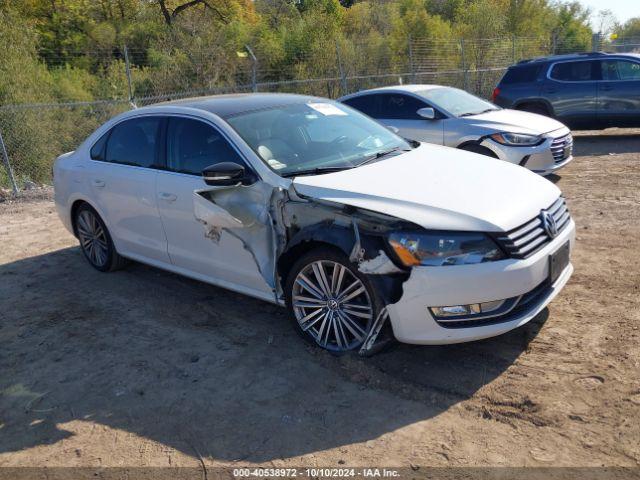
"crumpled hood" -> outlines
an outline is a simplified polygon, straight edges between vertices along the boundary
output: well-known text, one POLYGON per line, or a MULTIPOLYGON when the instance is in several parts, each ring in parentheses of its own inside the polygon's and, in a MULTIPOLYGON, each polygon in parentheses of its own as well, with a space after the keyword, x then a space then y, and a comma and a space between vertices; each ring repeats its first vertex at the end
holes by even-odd
POLYGON ((468 122, 478 127, 486 128, 493 131, 530 134, 537 135, 547 133, 560 129, 564 129, 568 130, 566 126, 558 121, 548 117, 528 112, 508 109, 500 109, 502 110, 493 111, 464 118, 468 122))
POLYGON ((512 229, 537 216, 541 210, 550 206, 560 196, 560 190, 549 181, 522 167, 488 157, 451 148, 427 144, 423 144, 410 152, 356 168, 328 174, 296 177, 293 181, 294 188, 301 195, 317 199, 349 205, 385 214, 417 224, 428 229, 444 229, 470 231, 504 231, 512 229))

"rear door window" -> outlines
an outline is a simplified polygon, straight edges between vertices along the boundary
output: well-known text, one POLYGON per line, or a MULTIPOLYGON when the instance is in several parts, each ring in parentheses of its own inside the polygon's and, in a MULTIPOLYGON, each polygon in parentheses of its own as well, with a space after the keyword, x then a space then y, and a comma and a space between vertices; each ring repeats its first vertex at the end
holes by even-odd
POLYGON ((378 118, 378 114, 379 112, 378 108, 379 100, 380 95, 364 95, 346 100, 343 103, 373 118, 378 118))
POLYGON ((108 138, 105 153, 105 160, 109 162, 142 167, 151 167, 156 163, 159 127, 162 120, 161 117, 142 117, 128 120, 120 123, 113 128, 108 138))
POLYGON ((420 109, 428 106, 426 103, 412 96, 400 94, 381 94, 380 97, 380 112, 379 117, 387 119, 410 120, 419 120, 423 119, 415 113, 420 109))
POLYGON ((598 61, 576 61, 574 62, 568 62, 556 63, 552 68, 550 72, 550 78, 561 81, 579 82, 599 80, 598 61))
POLYGON ((601 62, 602 74, 602 79, 612 81, 620 80, 624 81, 631 80, 640 80, 640 63, 624 60, 604 60, 601 62))

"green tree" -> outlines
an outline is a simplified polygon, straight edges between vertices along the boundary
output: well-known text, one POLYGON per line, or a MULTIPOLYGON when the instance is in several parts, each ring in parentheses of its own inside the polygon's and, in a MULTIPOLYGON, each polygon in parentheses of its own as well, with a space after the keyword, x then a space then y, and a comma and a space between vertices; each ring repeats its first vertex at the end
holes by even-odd
POLYGON ((617 36, 619 41, 623 41, 626 39, 633 39, 640 40, 640 17, 636 17, 628 20, 622 25, 618 25, 614 32, 617 36))
POLYGON ((589 23, 590 11, 581 5, 577 0, 571 3, 559 4, 556 8, 556 16, 552 30, 554 49, 553 53, 561 53, 579 51, 586 51, 591 48, 592 32, 589 23))

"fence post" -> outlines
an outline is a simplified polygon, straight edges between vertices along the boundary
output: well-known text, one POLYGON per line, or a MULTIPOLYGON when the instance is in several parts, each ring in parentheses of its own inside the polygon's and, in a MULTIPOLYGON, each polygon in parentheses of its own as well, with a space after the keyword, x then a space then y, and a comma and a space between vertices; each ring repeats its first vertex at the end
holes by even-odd
POLYGON ((341 85, 341 94, 345 96, 348 92, 348 88, 346 75, 343 66, 341 59, 339 44, 337 38, 335 43, 336 47, 337 62, 339 73, 341 85))
POLYGON ((597 32, 592 35, 592 41, 591 50, 594 52, 600 51, 602 48, 602 34, 601 32, 597 32))
POLYGON ((517 59, 516 46, 516 36, 514 35, 512 35, 512 63, 516 63, 517 59))
POLYGON ((462 37, 460 40, 461 58, 463 73, 463 80, 464 90, 468 91, 468 70, 466 65, 464 40, 462 37))
POLYGON ((18 196, 18 189, 12 169, 10 164, 9 159, 3 138, 0 131, 0 152, 2 155, 5 166, 7 173, 7 175, 11 183, 14 195, 18 196))
POLYGON ((134 108, 138 108, 135 102, 134 95, 132 85, 132 80, 131 76, 130 63, 127 47, 125 43, 124 47, 125 67, 126 76, 127 76, 128 87, 129 103, 134 108))
POLYGON ((408 46, 409 64, 411 77, 412 79, 412 83, 415 83, 416 79, 416 75, 415 70, 413 55, 412 37, 409 33, 408 40, 408 46))
POLYGON ((245 45, 245 48, 249 54, 250 58, 251 56, 252 66, 251 79, 252 89, 253 93, 258 91, 257 84, 257 59, 249 45, 245 45))

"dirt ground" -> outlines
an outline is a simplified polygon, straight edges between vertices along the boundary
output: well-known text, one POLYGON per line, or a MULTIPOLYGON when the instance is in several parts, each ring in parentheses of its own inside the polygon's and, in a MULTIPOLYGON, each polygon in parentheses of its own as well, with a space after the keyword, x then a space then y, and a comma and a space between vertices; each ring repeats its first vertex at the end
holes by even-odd
POLYGON ((497 338, 468 344, 433 347, 401 345, 367 360, 352 356, 335 357, 302 343, 289 324, 281 308, 139 264, 114 274, 102 274, 87 266, 73 237, 64 230, 49 200, 0 204, 0 466, 233 466, 259 464, 265 466, 385 466, 394 467, 451 466, 640 466, 640 132, 610 130, 576 135, 576 160, 553 179, 565 193, 578 229, 573 278, 557 299, 530 324, 497 338))

